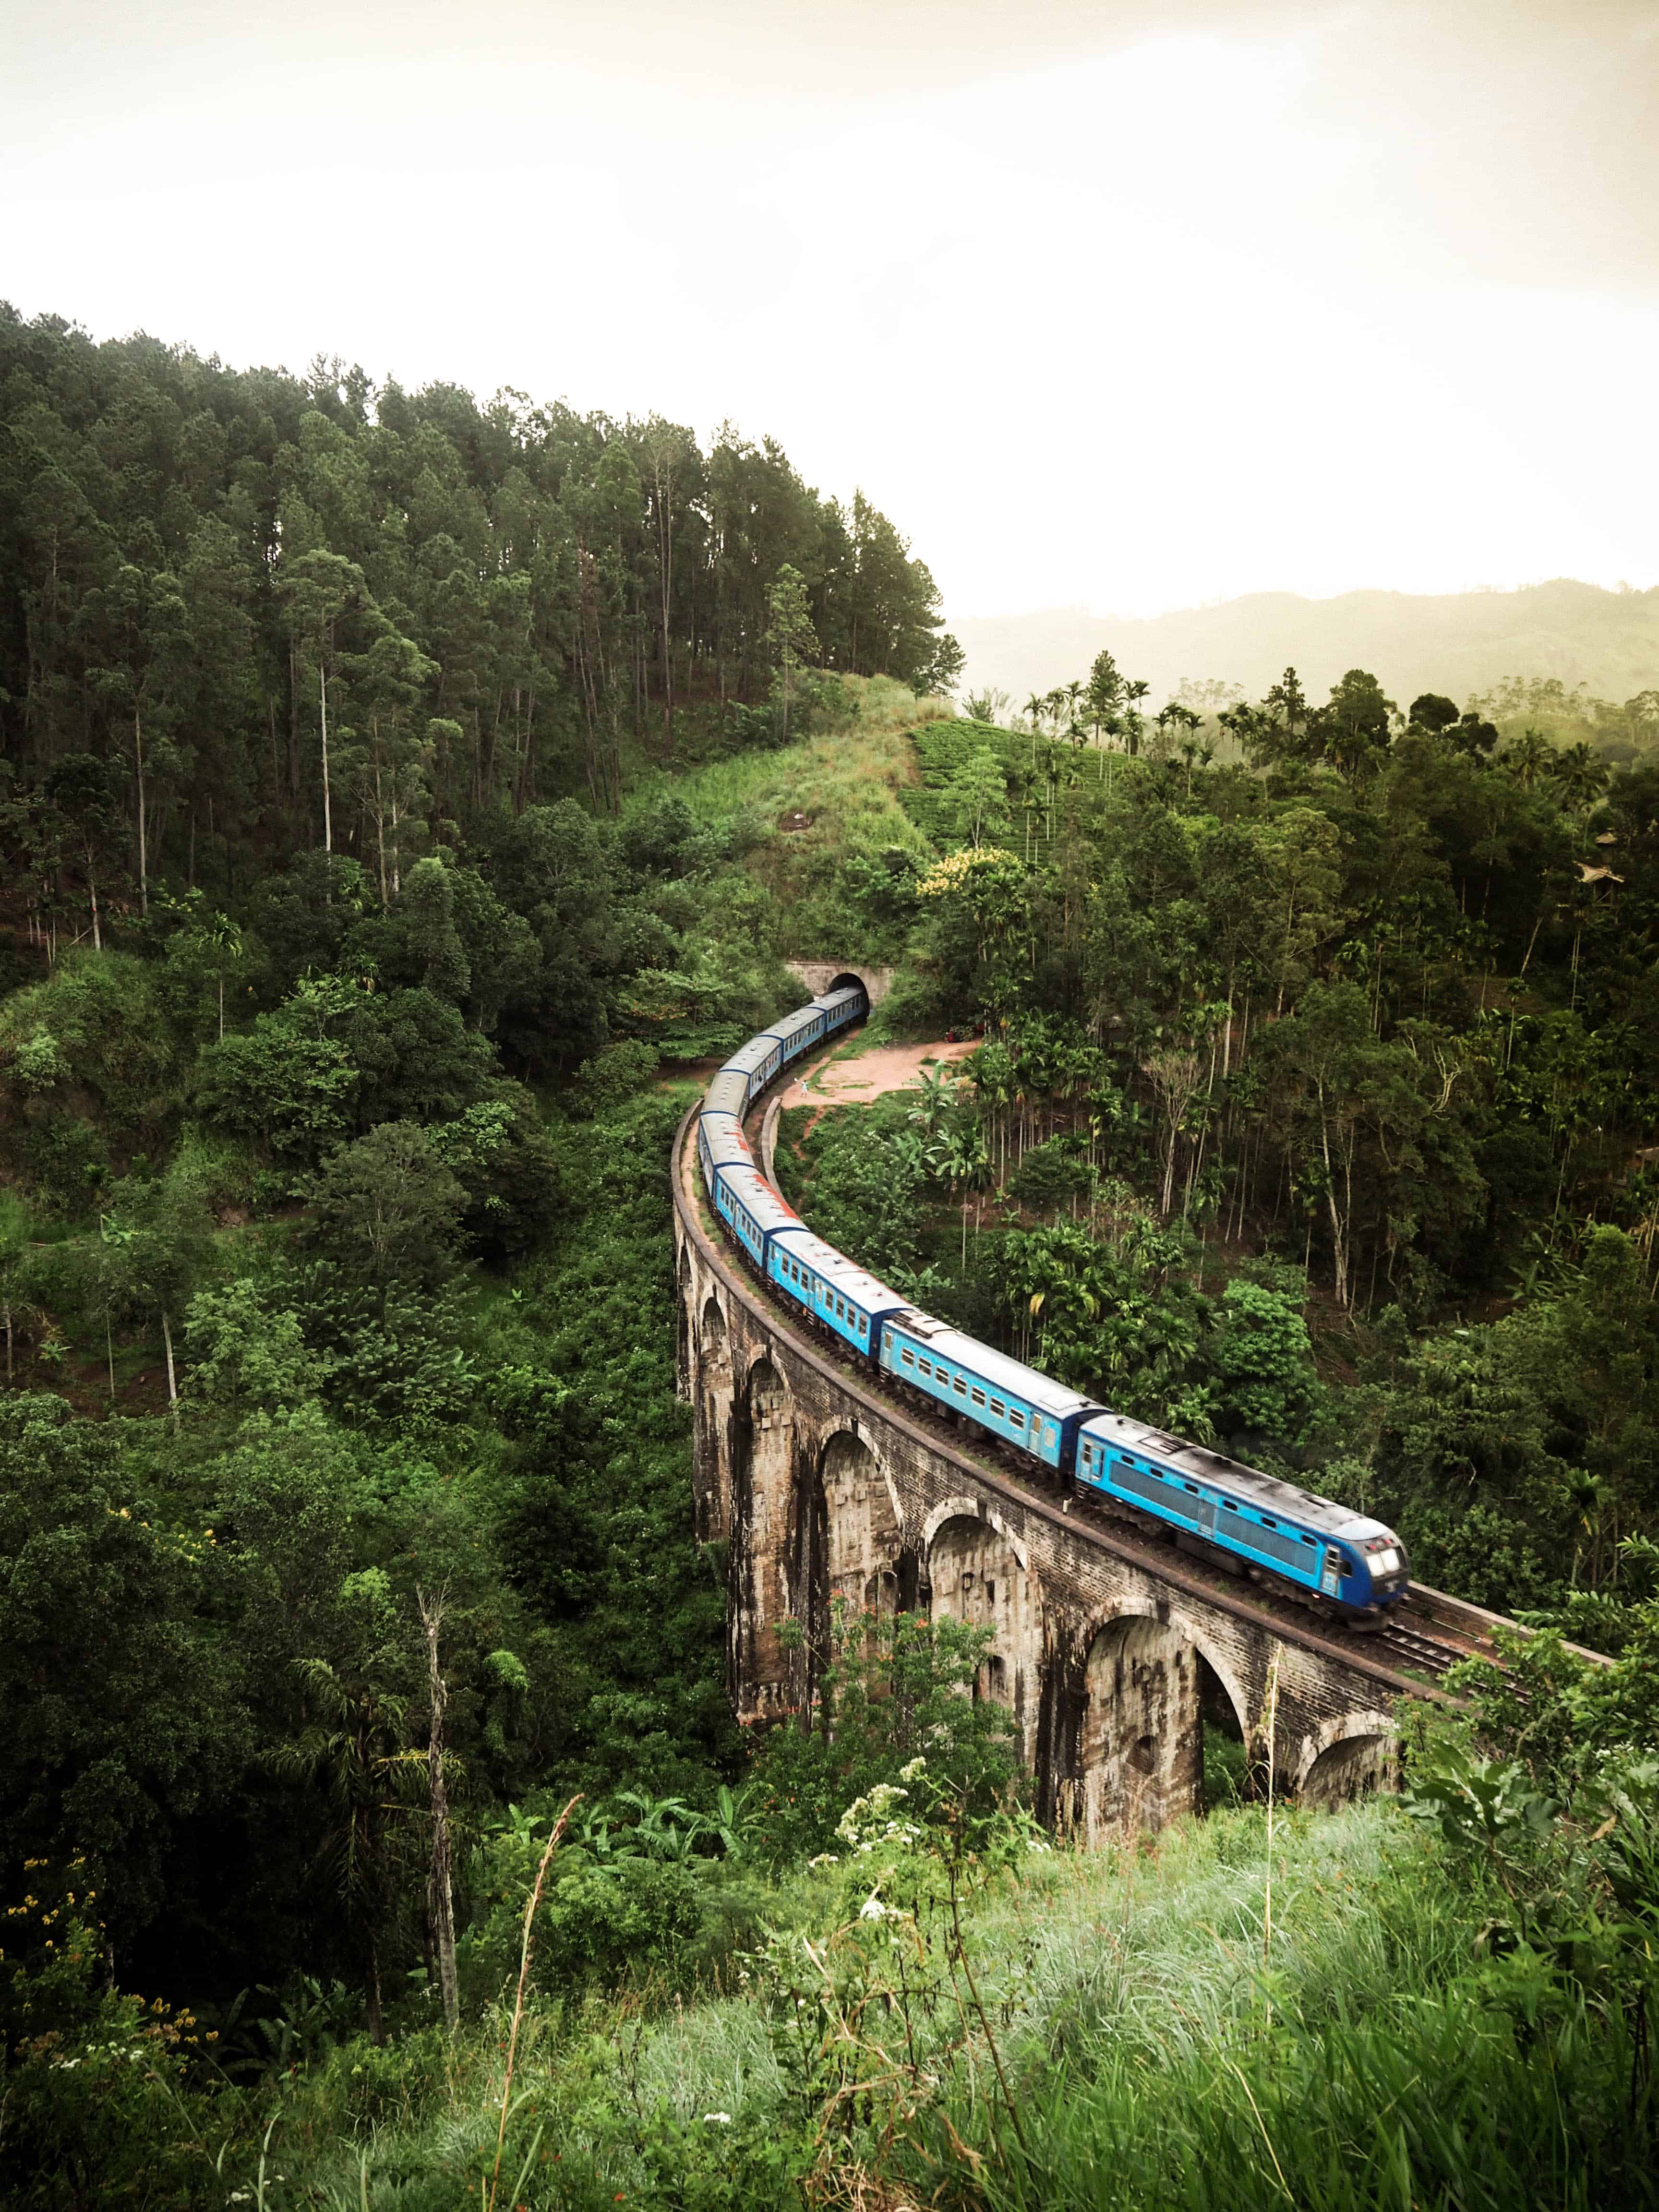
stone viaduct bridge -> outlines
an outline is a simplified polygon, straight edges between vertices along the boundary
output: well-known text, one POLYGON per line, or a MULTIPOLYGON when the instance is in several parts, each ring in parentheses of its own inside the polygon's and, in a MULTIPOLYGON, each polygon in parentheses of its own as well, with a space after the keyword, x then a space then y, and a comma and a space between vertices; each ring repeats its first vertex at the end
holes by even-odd
POLYGON ((833 1340, 782 1308, 745 1267, 705 1203, 696 1167, 695 1113, 681 1128, 673 1162, 680 1390, 694 1407, 696 1511, 700 1536, 727 1543, 729 1687, 740 1721, 770 1722, 807 1707, 833 1601, 878 1609, 928 1609, 994 1631, 978 1692, 1006 1703, 1043 1820, 1087 1843, 1202 1808, 1202 1720, 1235 1721, 1258 1786, 1268 1764, 1267 1712, 1277 1713, 1270 1752, 1276 1792, 1307 1803, 1332 1806, 1393 1781, 1396 1702, 1405 1696, 1441 1698, 1433 1679, 1455 1660, 1488 1647, 1493 1617, 1431 1592, 1413 1592, 1409 1622, 1364 1636, 1267 1594, 1110 1516, 1088 1497, 1022 1474, 964 1424, 916 1408, 833 1340))

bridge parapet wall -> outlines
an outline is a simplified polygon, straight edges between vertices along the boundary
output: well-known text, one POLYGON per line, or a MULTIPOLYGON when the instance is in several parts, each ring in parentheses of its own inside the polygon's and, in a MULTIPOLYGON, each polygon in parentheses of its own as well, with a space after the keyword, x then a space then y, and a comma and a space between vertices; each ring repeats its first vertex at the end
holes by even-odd
POLYGON ((1277 1790, 1310 1803, 1334 1804, 1393 1783, 1395 1699, 1418 1687, 1384 1664, 1358 1659, 1270 1612, 1248 1584, 1216 1589, 1181 1556, 1072 1511, 1057 1492, 1002 1475, 912 1413, 776 1309, 726 1247, 701 1203, 692 1149, 681 1143, 674 1173, 683 1387, 696 1410, 694 1474, 698 1534, 728 1544, 728 1686, 739 1720, 761 1723, 800 1711, 814 1695, 836 1598, 878 1611, 916 1607, 990 1627, 994 1633, 975 1692, 1007 1705, 1042 1819, 1091 1844, 1201 1809, 1204 1705, 1225 1699, 1259 1777, 1266 1775, 1270 1697, 1276 1709, 1273 1763, 1277 1790), (786 1620, 800 1624, 799 1639, 780 1636, 786 1620))

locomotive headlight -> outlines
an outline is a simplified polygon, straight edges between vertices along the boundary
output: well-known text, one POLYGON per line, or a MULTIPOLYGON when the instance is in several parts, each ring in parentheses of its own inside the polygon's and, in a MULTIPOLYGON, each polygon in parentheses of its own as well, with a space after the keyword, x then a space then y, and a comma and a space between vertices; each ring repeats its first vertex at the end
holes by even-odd
POLYGON ((1400 1556, 1398 1551, 1389 1547, 1375 1555, 1370 1561, 1371 1571, 1375 1577, 1386 1577, 1398 1571, 1400 1565, 1400 1556))

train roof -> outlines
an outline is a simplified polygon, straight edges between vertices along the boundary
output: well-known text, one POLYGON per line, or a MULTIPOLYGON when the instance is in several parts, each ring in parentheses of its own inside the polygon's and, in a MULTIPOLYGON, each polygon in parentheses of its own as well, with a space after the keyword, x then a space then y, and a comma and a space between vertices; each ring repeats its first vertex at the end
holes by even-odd
POLYGON ((740 1069, 721 1068, 711 1080, 704 1097, 702 1114, 730 1114, 735 1118, 746 1102, 746 1092, 749 1079, 747 1073, 740 1069))
POLYGON ((1062 1422, 1076 1414, 1099 1410, 1097 1402, 1066 1388, 1035 1370, 982 1344, 932 1316, 913 1308, 898 1312, 892 1323, 930 1346, 933 1351, 1062 1422))
POLYGON ((721 1166, 719 1176, 764 1231, 805 1230, 800 1218, 753 1166, 721 1166))
POLYGON ((826 1010, 836 1009, 850 1001, 855 1001, 868 997, 864 986, 857 984, 820 994, 811 1002, 815 1006, 826 1010))
POLYGON ((769 1055, 777 1040, 775 1032, 768 1031, 750 1039, 723 1064, 720 1073, 737 1072, 748 1075, 752 1074, 769 1055))
POLYGON ((869 1311, 895 1311, 903 1307, 904 1300, 872 1274, 843 1255, 808 1229, 799 1234, 790 1233, 787 1248, 790 1254, 869 1311))
POLYGON ((1124 1415, 1105 1413, 1085 1423, 1087 1432, 1144 1455, 1222 1491, 1232 1492, 1322 1532, 1358 1540, 1374 1535, 1393 1535, 1384 1524, 1204 1446, 1182 1440, 1124 1415))
POLYGON ((812 1002, 779 1019, 764 1035, 768 1037, 787 1042, 817 1018, 823 1010, 817 1002, 812 1002))

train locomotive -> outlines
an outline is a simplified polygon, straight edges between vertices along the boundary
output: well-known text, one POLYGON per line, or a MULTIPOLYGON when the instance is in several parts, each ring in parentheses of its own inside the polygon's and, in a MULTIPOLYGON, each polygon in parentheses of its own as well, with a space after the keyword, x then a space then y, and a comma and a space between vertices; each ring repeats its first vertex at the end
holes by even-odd
POLYGON ((765 1179, 743 1130, 744 1118, 759 1094, 810 1050, 865 1018, 869 1006, 863 986, 853 983, 823 994, 749 1042, 712 1079, 698 1115, 697 1152, 708 1200, 726 1232, 771 1288, 884 1376, 964 1419, 1002 1448, 1096 1495, 1116 1514, 1152 1522, 1185 1549, 1362 1626, 1376 1624, 1409 1589, 1409 1559, 1397 1535, 1381 1522, 1100 1405, 921 1311, 814 1234, 765 1179))

